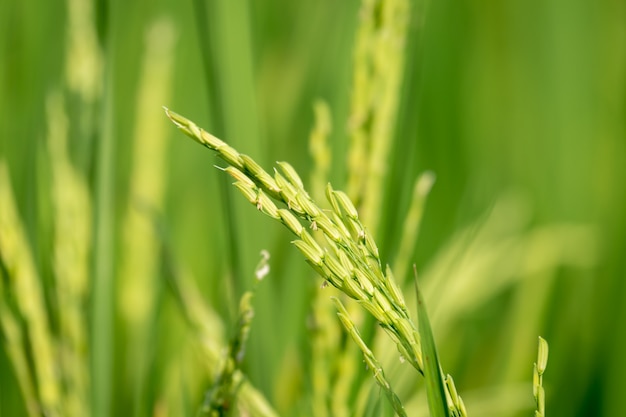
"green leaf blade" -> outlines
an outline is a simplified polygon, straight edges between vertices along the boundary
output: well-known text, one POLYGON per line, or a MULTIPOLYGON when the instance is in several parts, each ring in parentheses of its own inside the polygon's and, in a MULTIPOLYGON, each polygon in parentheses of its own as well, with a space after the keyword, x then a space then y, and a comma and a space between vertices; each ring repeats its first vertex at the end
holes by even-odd
POLYGON ((426 307, 417 283, 417 273, 414 265, 415 275, 415 285, 417 297, 418 328, 421 338, 421 345, 423 358, 428 404, 431 417, 450 417, 450 411, 447 403, 445 389, 435 343, 427 313, 426 307))

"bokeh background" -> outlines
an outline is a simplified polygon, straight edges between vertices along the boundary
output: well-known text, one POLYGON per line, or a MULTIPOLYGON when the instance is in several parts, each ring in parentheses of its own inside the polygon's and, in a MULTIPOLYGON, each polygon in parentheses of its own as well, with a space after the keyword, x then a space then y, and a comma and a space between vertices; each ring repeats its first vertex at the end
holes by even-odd
MULTIPOLYGON (((44 291, 52 329, 56 332, 64 305, 56 300, 54 161, 63 157, 83 181, 90 204, 69 221, 68 229, 88 224, 88 301, 84 307, 88 343, 82 350, 90 383, 86 394, 92 415, 168 415, 168 399, 177 398, 185 415, 195 415, 208 379, 202 360, 189 353, 189 331, 164 276, 170 260, 198 287, 197 294, 219 314, 224 329, 232 328, 239 296, 254 285, 253 274, 262 248, 270 252, 271 273, 257 288, 254 319, 244 368, 251 382, 282 415, 307 415, 310 300, 319 284, 293 246, 288 232, 251 208, 213 165, 221 161, 182 135, 166 118, 160 106, 172 108, 270 168, 276 160, 288 160, 307 181, 313 166, 308 139, 314 123, 313 103, 320 98, 328 103, 332 119, 330 180, 337 189, 345 186, 354 45, 360 6, 358 0, 312 2, 203 0, 179 1, 0 1, 0 157, 7 165, 18 210, 44 291)), ((550 357, 545 377, 547 412, 553 416, 620 415, 623 411, 626 339, 626 5, 620 0, 412 1, 399 106, 375 237, 385 261, 392 263, 399 248, 415 179, 428 169, 437 177, 426 204, 419 235, 410 257, 422 273, 443 367, 452 374, 471 415, 530 415, 533 406, 531 378, 538 334, 549 340, 550 357)), ((4 335, 0 359, 0 416, 28 415, 4 335)), ((389 371, 411 416, 421 410, 411 393, 420 391, 420 377, 389 371)), ((383 397, 373 385, 372 396, 383 397)))

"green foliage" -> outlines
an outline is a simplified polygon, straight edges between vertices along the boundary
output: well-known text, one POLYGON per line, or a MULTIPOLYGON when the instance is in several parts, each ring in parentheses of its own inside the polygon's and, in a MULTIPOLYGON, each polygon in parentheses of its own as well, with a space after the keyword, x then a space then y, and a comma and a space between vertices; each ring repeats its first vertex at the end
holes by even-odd
POLYGON ((426 390, 428 401, 429 410, 432 417, 450 417, 450 412, 446 396, 446 388, 442 376, 442 372, 432 331, 428 317, 426 306, 419 289, 417 281, 417 271, 415 268, 415 284, 419 330, 422 341, 422 354, 424 362, 424 371, 426 390))
MULTIPOLYGON (((162 104, 176 109, 229 143, 230 149, 245 150, 263 168, 277 160, 290 161, 315 202, 324 202, 327 182, 347 191, 371 240, 362 242, 367 251, 375 240, 383 276, 393 276, 409 312, 418 311, 408 266, 416 262, 442 368, 451 373, 443 378, 452 403, 461 394, 469 416, 519 416, 540 411, 545 398, 550 415, 619 415, 624 384, 626 333, 619 325, 626 316, 623 294, 626 212, 623 78, 626 63, 623 45, 623 6, 607 0, 477 3, 402 1, 288 2, 172 1, 132 3, 61 0, 27 2, 0 1, 0 311, 0 416, 115 415, 194 416, 219 376, 238 325, 238 299, 256 285, 252 279, 262 247, 272 253, 270 276, 255 290, 254 315, 243 361, 234 368, 238 407, 252 415, 371 416, 394 415, 394 400, 371 371, 379 369, 408 416, 429 415, 423 379, 398 352, 396 341, 369 316, 371 312, 330 285, 323 289, 290 241, 290 233, 310 234, 297 245, 316 261, 315 244, 323 248, 325 220, 317 221, 318 232, 279 202, 273 211, 270 192, 249 192, 263 184, 234 178, 267 215, 261 216, 226 183, 239 172, 215 173, 210 154, 181 140, 161 112, 162 104), (533 385, 529 370, 538 333, 551 342, 549 377, 533 385), (339 298, 355 328, 343 327, 331 297, 339 298)), ((298 183, 290 170, 277 167, 285 182, 298 183)), ((332 201, 320 211, 333 223, 332 201)), ((313 210, 296 194, 297 208, 313 210)), ((365 287, 344 287, 358 295, 365 287)))

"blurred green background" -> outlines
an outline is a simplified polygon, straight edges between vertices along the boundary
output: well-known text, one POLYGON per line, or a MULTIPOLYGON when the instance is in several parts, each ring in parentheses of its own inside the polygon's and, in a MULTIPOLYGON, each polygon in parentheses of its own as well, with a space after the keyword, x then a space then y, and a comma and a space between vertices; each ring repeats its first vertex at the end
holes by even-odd
MULTIPOLYGON (((290 235, 249 206, 214 167, 221 162, 178 132, 161 111, 164 105, 186 116, 269 168, 274 161, 288 160, 307 181, 312 166, 308 143, 315 99, 327 100, 332 117, 330 182, 343 189, 346 177, 347 123, 352 82, 352 54, 359 13, 359 1, 137 1, 133 2, 74 0, 27 1, 3 0, 0 4, 0 157, 7 163, 18 208, 45 291, 53 330, 59 326, 52 292, 54 239, 48 138, 57 128, 67 136, 70 162, 87 183, 93 207, 93 236, 89 270, 91 299, 85 308, 90 344, 91 403, 96 415, 167 415, 169 391, 194 414, 206 388, 196 370, 173 365, 189 360, 184 320, 165 282, 163 264, 144 280, 128 281, 125 266, 139 256, 131 248, 155 239, 154 231, 128 236, 134 209, 156 219, 168 256, 198 284, 202 298, 219 313, 227 329, 232 328, 239 296, 253 285, 253 273, 262 248, 270 251, 272 272, 259 287, 254 301, 256 310, 244 369, 253 383, 282 415, 307 415, 307 319, 311 297, 319 282, 289 243, 290 235)), ((532 411, 531 378, 538 334, 551 344, 545 380, 549 416, 620 415, 623 409, 626 339, 626 4, 620 0, 467 1, 412 2, 399 110, 378 229, 374 233, 385 262, 394 261, 416 177, 429 169, 438 177, 428 200, 418 240, 411 257, 421 270, 444 369, 452 375, 471 415, 529 415, 532 411)), ((0 349, 0 416, 27 415, 7 351, 0 349)), ((411 415, 418 376, 390 373, 411 415)))

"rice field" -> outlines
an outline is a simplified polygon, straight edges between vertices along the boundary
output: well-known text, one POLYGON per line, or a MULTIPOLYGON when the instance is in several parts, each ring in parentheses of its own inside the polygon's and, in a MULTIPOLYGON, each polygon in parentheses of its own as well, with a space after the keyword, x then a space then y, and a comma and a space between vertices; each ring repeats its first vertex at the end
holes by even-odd
POLYGON ((609 0, 470 2, 395 0, 292 2, 277 1, 95 2, 88 0, 2 1, 0 11, 0 416, 353 416, 432 415, 505 416, 543 415, 556 416, 621 415, 626 343, 626 257, 625 4, 609 0), (183 136, 180 119, 169 120, 165 106, 217 138, 211 143, 221 157, 183 136), (430 328, 443 374, 422 365, 420 354, 430 341, 430 328), (432 410, 433 402, 446 401, 451 410, 432 410), (430 389, 440 383, 444 400, 430 389))

